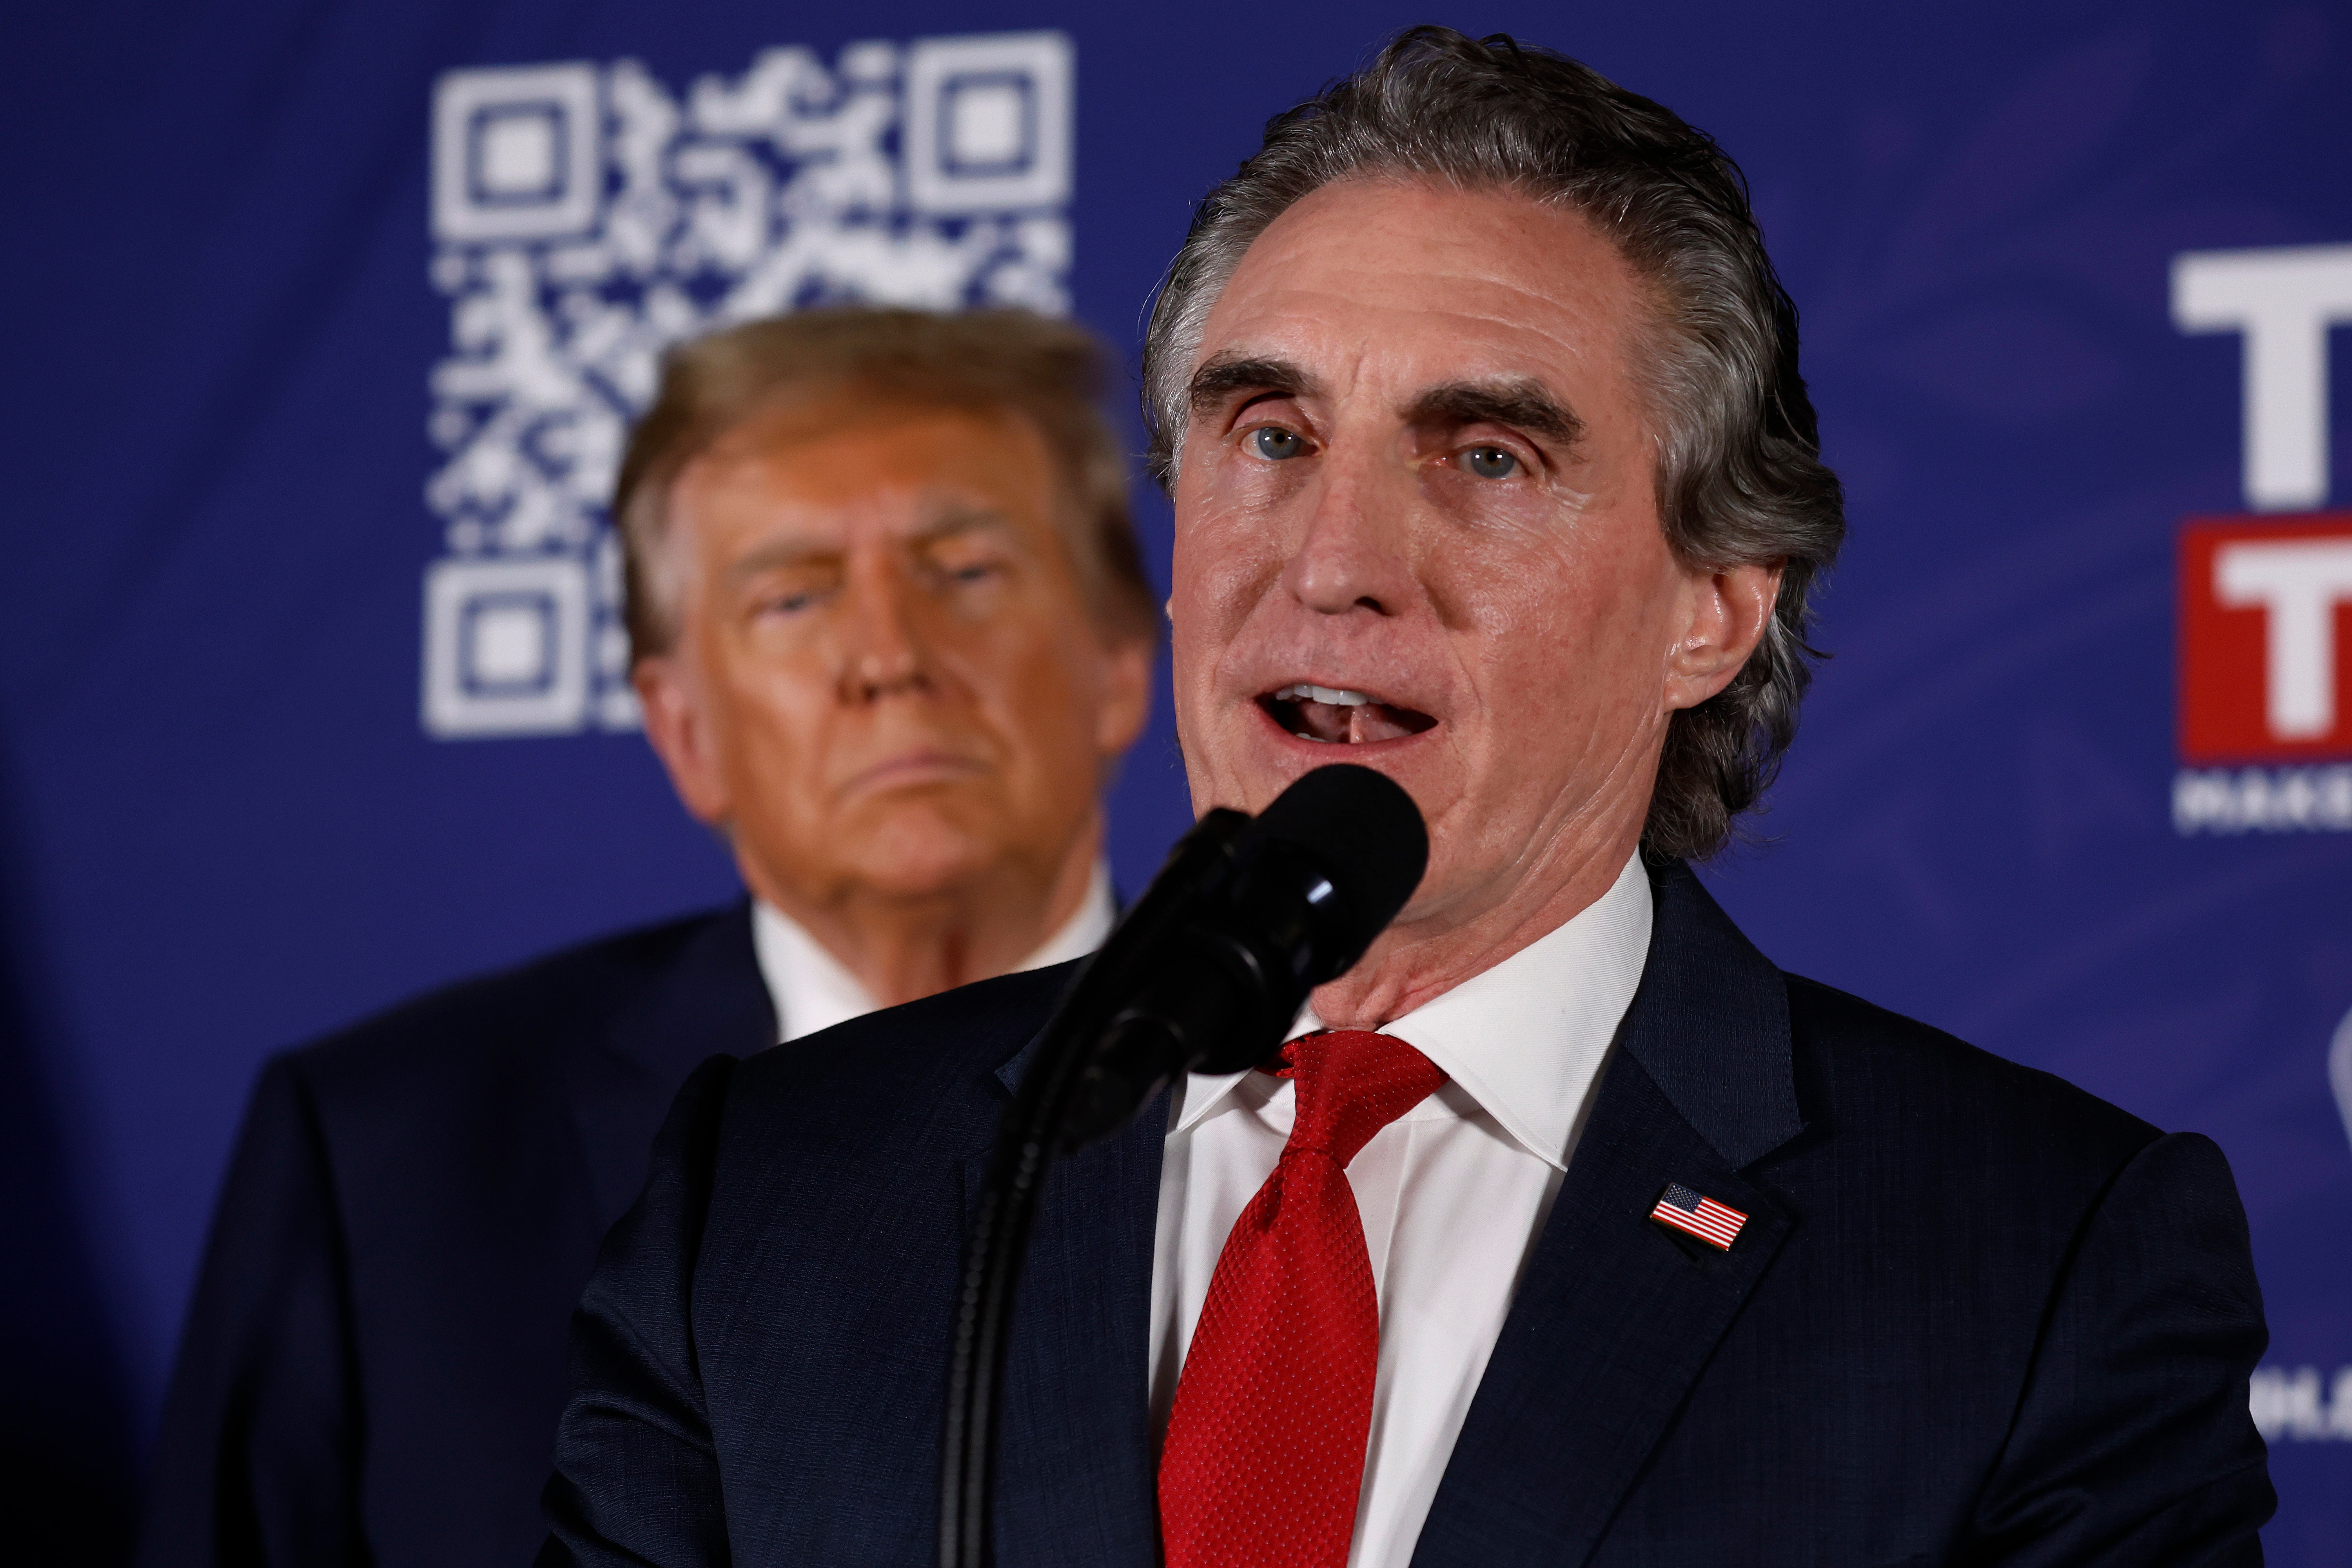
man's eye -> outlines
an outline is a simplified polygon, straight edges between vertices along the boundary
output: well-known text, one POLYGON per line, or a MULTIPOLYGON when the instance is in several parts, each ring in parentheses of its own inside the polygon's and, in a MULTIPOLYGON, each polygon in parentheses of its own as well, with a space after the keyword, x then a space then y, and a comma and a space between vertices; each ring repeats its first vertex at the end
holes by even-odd
POLYGON ((1271 460, 1281 461, 1299 456, 1304 450, 1305 441, 1297 432, 1278 426, 1269 426, 1259 428, 1251 438, 1259 456, 1271 460))
POLYGON ((929 552, 919 558, 918 566, 930 583, 943 584, 965 584, 982 582, 1003 574, 1006 568, 1004 556, 971 542, 955 542, 947 547, 929 552))
POLYGON ((754 593, 751 602, 751 612, 757 616, 796 616, 818 608, 831 595, 833 584, 810 583, 793 586, 777 585, 754 593))
POLYGON ((1466 449, 1462 456, 1461 466, 1467 472, 1481 479, 1496 479, 1507 478, 1519 468, 1519 459, 1507 449, 1493 446, 1479 446, 1466 449))

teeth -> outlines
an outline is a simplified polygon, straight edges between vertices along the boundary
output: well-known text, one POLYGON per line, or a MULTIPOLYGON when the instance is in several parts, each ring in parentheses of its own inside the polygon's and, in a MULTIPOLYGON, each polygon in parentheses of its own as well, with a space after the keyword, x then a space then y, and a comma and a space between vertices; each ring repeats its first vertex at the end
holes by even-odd
POLYGON ((1276 700, 1306 700, 1334 706, 1352 707, 1370 704, 1374 700, 1363 693, 1349 689, 1324 688, 1307 683, 1295 683, 1276 693, 1276 700))

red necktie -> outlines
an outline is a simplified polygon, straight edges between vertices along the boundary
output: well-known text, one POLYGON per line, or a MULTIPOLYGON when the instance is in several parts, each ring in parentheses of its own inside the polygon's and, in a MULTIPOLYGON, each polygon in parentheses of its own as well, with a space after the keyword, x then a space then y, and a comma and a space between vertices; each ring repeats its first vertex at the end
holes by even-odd
POLYGON ((1297 1115, 1279 1163, 1238 1218, 1220 1256, 1182 1368, 1160 1462, 1158 1485, 1168 1568, 1345 1568, 1366 1454, 1379 1348, 1379 1306, 1359 1211, 1344 1169, 1373 1135, 1444 1084, 1446 1075, 1413 1047, 1385 1035, 1353 1030, 1306 1036, 1286 1046, 1280 1075, 1294 1079, 1297 1115))

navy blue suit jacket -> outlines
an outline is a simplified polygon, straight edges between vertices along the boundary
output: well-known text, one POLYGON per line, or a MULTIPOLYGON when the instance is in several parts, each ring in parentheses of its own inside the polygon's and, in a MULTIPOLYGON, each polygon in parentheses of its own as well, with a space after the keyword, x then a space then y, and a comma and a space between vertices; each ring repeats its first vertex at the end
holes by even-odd
MULTIPOLYGON (((2242 1215, 2224 1159, 2207 1139, 2160 1131, 2055 1079, 1774 968, 1678 864, 1658 871, 1654 944, 1589 1121, 1476 1394, 1417 1547, 1419 1568, 1539 1565, 2208 1564, 2255 1563, 2273 1497, 2246 1384, 2266 1339, 2242 1215), (1681 1183, 1749 1215, 1725 1253, 1646 1219, 1667 1183, 1681 1183)), ((646 1194, 609 1237, 578 1317, 543 1564, 919 1564, 934 1559, 939 1418, 966 1212, 1008 1090, 1066 972, 1040 972, 971 987, 842 1026, 803 1051, 709 1063, 690 1080, 663 1132, 646 1194)), ((1165 1099, 1127 1130, 1051 1173, 1016 1302, 1002 1436, 996 1562, 1150 1565, 1157 1548, 1146 1342, 1165 1099)))
POLYGON ((570 950, 520 969, 455 986, 269 1063, 261 1074, 228 1174, 180 1351, 155 1459, 141 1561, 155 1568, 268 1565, 452 1568, 525 1563, 545 1531, 538 1506, 565 1395, 564 1331, 603 1234, 642 1188, 653 1136, 683 1079, 713 1049, 748 1054, 773 1042, 775 1023, 752 949, 748 903, 570 950))

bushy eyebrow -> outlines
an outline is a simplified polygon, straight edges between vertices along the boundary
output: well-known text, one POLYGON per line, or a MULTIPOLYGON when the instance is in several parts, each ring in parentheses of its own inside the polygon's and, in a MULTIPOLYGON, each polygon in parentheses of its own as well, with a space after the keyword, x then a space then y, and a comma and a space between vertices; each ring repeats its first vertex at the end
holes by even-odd
MULTIPOLYGON (((1453 382, 1432 386, 1414 397, 1403 414, 1413 424, 1457 426, 1492 422, 1563 445, 1573 445, 1584 435, 1584 423, 1539 383, 1528 377, 1495 382, 1453 382)), ((1318 379, 1292 361, 1230 353, 1209 359, 1194 374, 1188 387, 1188 404, 1195 416, 1208 413, 1237 393, 1256 392, 1292 396, 1316 396, 1322 390, 1318 379)))
POLYGON ((1564 445, 1574 445, 1584 433, 1584 423, 1539 383, 1528 378, 1497 382, 1465 382, 1443 384, 1424 390, 1405 409, 1404 417, 1413 425, 1460 426, 1485 423, 1499 425, 1564 445))
POLYGON ((1239 392, 1262 392, 1294 396, 1316 396, 1321 390, 1319 381, 1289 360, 1224 353, 1206 360, 1192 377, 1186 393, 1190 409, 1195 416, 1205 414, 1239 392))

